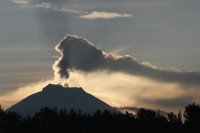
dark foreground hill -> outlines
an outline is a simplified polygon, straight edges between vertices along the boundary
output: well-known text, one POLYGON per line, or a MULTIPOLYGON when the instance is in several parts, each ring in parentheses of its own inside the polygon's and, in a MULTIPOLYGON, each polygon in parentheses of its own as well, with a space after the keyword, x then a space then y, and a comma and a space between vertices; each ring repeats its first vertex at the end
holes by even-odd
POLYGON ((72 107, 77 113, 79 109, 84 113, 94 113, 97 109, 102 111, 106 109, 112 112, 120 112, 118 111, 102 101, 95 97, 90 94, 86 93, 82 88, 70 87, 64 87, 60 85, 57 85, 49 84, 40 92, 31 95, 6 110, 8 113, 8 111, 12 112, 13 111, 17 112, 21 115, 24 116, 29 115, 33 115, 41 109, 41 108, 46 107, 52 108, 57 107, 58 109, 63 108, 70 110, 72 107))

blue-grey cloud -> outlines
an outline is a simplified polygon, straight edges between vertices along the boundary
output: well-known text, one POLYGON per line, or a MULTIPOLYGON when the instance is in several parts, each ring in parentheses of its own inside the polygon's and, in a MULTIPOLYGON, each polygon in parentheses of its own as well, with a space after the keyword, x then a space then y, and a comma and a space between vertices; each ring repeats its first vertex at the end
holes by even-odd
POLYGON ((180 83, 186 85, 200 85, 200 73, 198 72, 190 72, 174 71, 164 70, 137 62, 134 58, 128 55, 122 56, 114 56, 103 51, 99 49, 93 44, 91 43, 87 40, 83 38, 77 37, 78 36, 67 35, 64 39, 60 41, 60 43, 56 46, 56 50, 60 52, 62 55, 57 65, 57 66, 59 70, 59 74, 64 78, 69 78, 69 72, 72 71, 78 70, 86 72, 91 72, 105 70, 112 72, 122 72, 133 75, 146 77, 152 79, 165 82, 171 82, 180 83))

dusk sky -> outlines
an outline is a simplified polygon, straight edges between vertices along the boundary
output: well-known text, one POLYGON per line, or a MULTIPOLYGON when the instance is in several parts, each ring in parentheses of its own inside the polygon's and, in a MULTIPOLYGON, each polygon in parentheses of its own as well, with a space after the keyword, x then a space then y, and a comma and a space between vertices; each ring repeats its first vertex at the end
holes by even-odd
POLYGON ((162 109, 168 111, 178 111, 189 103, 194 102, 200 103, 200 59, 200 0, 92 0, 1 0, 0 4, 0 103, 5 109, 31 94, 40 90, 49 83, 60 83, 68 82, 70 86, 75 86, 80 87, 114 107, 145 107, 155 109, 162 109))

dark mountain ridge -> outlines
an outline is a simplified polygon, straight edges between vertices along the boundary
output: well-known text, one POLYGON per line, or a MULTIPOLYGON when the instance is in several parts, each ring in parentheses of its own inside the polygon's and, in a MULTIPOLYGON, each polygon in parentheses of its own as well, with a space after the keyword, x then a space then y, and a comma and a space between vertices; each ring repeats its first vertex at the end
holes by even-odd
POLYGON ((112 112, 120 112, 118 111, 109 105, 95 97, 90 94, 86 93, 82 88, 72 87, 64 87, 60 85, 49 84, 40 92, 33 94, 22 100, 5 111, 15 111, 19 113, 20 115, 24 116, 29 115, 33 115, 41 109, 41 108, 46 107, 52 108, 56 107, 59 109, 64 108, 68 110, 72 109, 72 108, 76 111, 81 110, 83 114, 84 113, 94 113, 97 109, 102 111, 106 109, 112 112))

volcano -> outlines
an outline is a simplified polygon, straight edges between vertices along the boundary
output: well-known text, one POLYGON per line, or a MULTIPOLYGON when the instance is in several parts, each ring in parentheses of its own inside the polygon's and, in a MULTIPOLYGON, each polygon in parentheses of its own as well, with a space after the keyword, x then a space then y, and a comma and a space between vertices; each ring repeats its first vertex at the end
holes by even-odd
POLYGON ((29 115, 31 116, 40 111, 41 108, 46 107, 52 108, 56 107, 59 109, 67 109, 68 111, 73 108, 76 111, 81 110, 82 113, 90 113, 90 114, 94 113, 97 109, 102 111, 106 109, 112 112, 120 113, 118 111, 109 105, 97 98, 86 92, 81 88, 73 87, 64 87, 60 85, 49 84, 40 92, 31 95, 12 106, 5 111, 9 112, 10 110, 10 112, 14 111, 19 113, 20 115, 25 116, 29 115))

